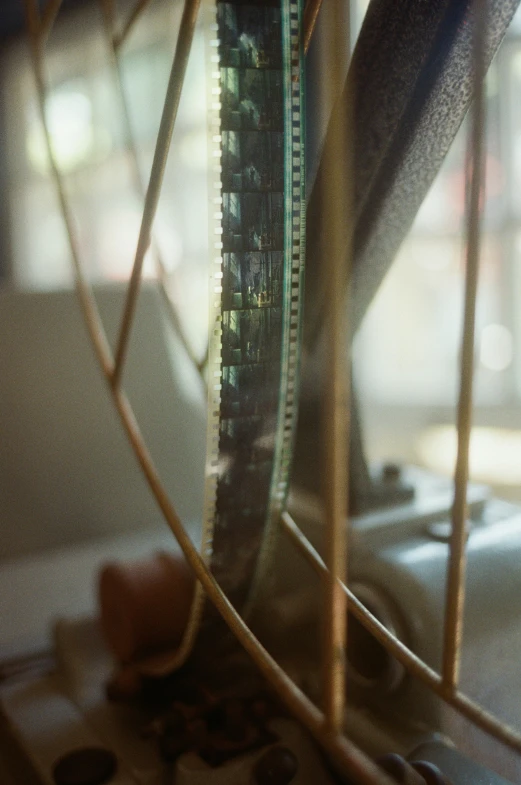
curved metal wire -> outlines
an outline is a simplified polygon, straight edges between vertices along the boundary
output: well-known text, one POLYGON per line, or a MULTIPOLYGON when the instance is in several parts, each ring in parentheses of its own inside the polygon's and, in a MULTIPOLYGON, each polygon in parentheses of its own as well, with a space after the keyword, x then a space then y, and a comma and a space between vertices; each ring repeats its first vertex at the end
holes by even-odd
POLYGON ((311 41, 323 0, 308 0, 305 6, 303 22, 303 43, 304 53, 307 54, 311 41))
POLYGON ((114 47, 116 51, 121 47, 132 31, 135 25, 143 13, 150 4, 151 0, 136 0, 134 7, 123 26, 121 32, 117 35, 113 30, 113 39, 114 47))
MULTIPOLYGON (((127 304, 115 362, 112 355, 94 299, 82 266, 73 219, 63 181, 53 153, 45 112, 46 87, 43 64, 43 48, 60 4, 52 0, 44 16, 40 17, 36 0, 24 0, 40 111, 51 168, 66 229, 76 275, 78 292, 86 323, 103 373, 108 383, 115 406, 152 492, 197 579, 231 630, 293 713, 311 732, 342 769, 361 783, 379 783, 391 785, 389 778, 358 748, 341 735, 338 718, 340 703, 330 700, 325 715, 303 694, 258 641, 223 593, 186 532, 167 494, 148 451, 131 407, 120 384, 125 361, 125 351, 141 269, 142 258, 150 236, 150 228, 161 180, 161 165, 167 150, 187 59, 199 0, 187 0, 175 56, 176 73, 172 75, 157 152, 158 160, 141 233, 141 240, 128 293, 127 304)), ((281 526, 319 575, 328 582, 329 614, 345 619, 345 600, 338 602, 339 593, 348 598, 351 611, 395 658, 470 721, 521 754, 521 735, 501 722, 457 690, 457 664, 461 643, 461 594, 464 577, 464 563, 453 544, 462 538, 465 516, 454 516, 454 533, 450 551, 458 562, 457 580, 449 582, 447 609, 454 601, 459 608, 454 621, 448 612, 447 639, 452 639, 443 677, 436 673, 390 633, 355 597, 342 579, 342 536, 337 536, 344 525, 342 495, 346 490, 339 490, 331 525, 331 572, 286 512, 282 517, 281 526)), ((469 277, 477 267, 479 244, 479 198, 471 200, 467 273, 467 298, 475 303, 475 284, 469 277)), ((346 399, 341 383, 331 400, 331 412, 345 434, 346 399)), ((482 129, 482 117, 474 123, 473 149, 474 173, 479 184, 482 129)), ((308 27, 302 34, 308 46, 320 2, 311 0, 305 17, 308 27)), ((467 370, 462 370, 461 404, 470 411, 472 381, 467 370)), ((332 333, 339 342, 345 327, 338 302, 337 318, 332 320, 332 333)), ((483 111, 482 73, 477 69, 476 82, 478 93, 476 116, 483 111)), ((468 472, 468 443, 466 453, 467 473, 458 474, 455 481, 456 491, 466 493, 466 479, 468 472)), ((333 632, 331 650, 343 657, 343 652, 335 651, 339 638, 333 632)), ((113 14, 112 0, 105 0, 108 18, 113 14)), ((135 13, 127 22, 127 31, 140 15, 135 13)), ((479 57, 480 36, 476 35, 476 63, 479 57)), ((144 10, 146 2, 138 2, 135 12, 144 10)), ((335 437, 332 449, 333 454, 339 443, 335 437)), ((481 8, 486 8, 486 0, 480 0, 481 8)), ((338 378, 339 365, 332 379, 338 378)))
POLYGON ((168 152, 172 136, 194 32, 200 4, 200 0, 186 0, 184 8, 159 129, 149 182, 147 190, 135 257, 129 284, 115 356, 115 363, 112 382, 116 387, 120 384, 122 372, 126 357, 131 329, 136 307, 145 255, 151 243, 152 226, 158 205, 168 152))
POLYGON ((452 530, 450 542, 447 582, 446 607, 443 648, 443 682, 449 693, 457 689, 459 679, 465 588, 466 555, 467 489, 469 470, 470 438, 472 423, 475 329, 475 320, 481 236, 481 204, 483 192, 485 171, 485 148, 484 139, 486 106, 485 95, 485 53, 488 0, 476 0, 473 37, 474 99, 471 116, 471 126, 468 148, 467 163, 470 167, 470 174, 467 178, 467 239, 465 277, 465 293, 459 398, 457 416, 458 447, 454 479, 454 500, 452 510, 452 530))
MULTIPOLYGON (((350 223, 352 212, 352 163, 350 153, 350 128, 352 124, 351 107, 346 103, 340 121, 335 128, 335 137, 329 151, 334 150, 334 155, 325 155, 324 166, 326 187, 320 195, 325 218, 324 230, 328 236, 328 252, 323 264, 328 307, 325 320, 325 339, 329 346, 322 389, 323 401, 321 458, 323 463, 322 480, 324 503, 325 543, 325 557, 328 568, 325 578, 323 607, 325 643, 322 664, 323 678, 324 710, 331 728, 338 730, 344 725, 346 689, 345 678, 348 610, 347 595, 341 590, 347 579, 348 514, 348 453, 350 422, 350 386, 347 349, 348 319, 343 283, 345 272, 340 266, 344 259, 349 269, 352 255, 343 246, 344 233, 341 229, 350 223)), ((334 56, 332 69, 321 75, 321 90, 327 89, 326 81, 342 83, 339 71, 340 57, 334 56)), ((307 4, 304 20, 310 24, 317 19, 320 3, 307 4)), ((330 10, 332 26, 341 29, 341 4, 336 3, 330 10)))
MULTIPOLYGON (((137 4, 119 37, 116 33, 116 27, 112 0, 100 0, 106 36, 113 64, 117 90, 121 106, 127 148, 130 154, 132 173, 136 191, 140 197, 145 198, 146 189, 142 177, 126 92, 124 88, 120 56, 120 50, 128 37, 134 25, 148 6, 148 2, 137 4)), ((160 290, 171 323, 188 357, 196 369, 204 382, 204 371, 207 359, 207 350, 201 359, 197 358, 183 327, 178 313, 168 291, 167 272, 159 249, 152 236, 152 250, 155 258, 160 290)))

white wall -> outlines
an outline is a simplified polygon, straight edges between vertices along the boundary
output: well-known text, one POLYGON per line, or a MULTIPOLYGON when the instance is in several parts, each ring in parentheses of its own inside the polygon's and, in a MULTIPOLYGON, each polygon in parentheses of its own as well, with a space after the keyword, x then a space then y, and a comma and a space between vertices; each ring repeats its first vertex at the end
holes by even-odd
MULTIPOLYGON (((98 368, 83 324, 76 295, 70 291, 42 293, 0 293, 0 558, 7 558, 42 549, 148 527, 156 530, 165 524, 141 474, 98 368)), ((202 507, 206 403, 202 385, 173 336, 158 293, 150 287, 141 292, 124 381, 141 427, 165 484, 182 519, 196 531, 202 507)), ((118 288, 106 288, 97 292, 97 299, 110 337, 115 335, 123 303, 123 291, 118 288)))

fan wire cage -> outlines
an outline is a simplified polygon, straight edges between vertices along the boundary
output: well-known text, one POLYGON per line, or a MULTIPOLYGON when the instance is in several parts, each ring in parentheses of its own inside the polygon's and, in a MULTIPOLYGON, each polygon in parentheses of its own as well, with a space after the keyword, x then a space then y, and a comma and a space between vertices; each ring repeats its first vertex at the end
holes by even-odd
MULTIPOLYGON (((392 779, 343 734, 345 698, 345 654, 348 634, 347 610, 412 674, 473 724, 521 754, 521 734, 502 722, 458 689, 464 604, 468 466, 472 411, 474 332, 480 248, 481 208, 480 197, 484 183, 485 59, 488 0, 475 0, 473 43, 473 99, 468 147, 465 297, 457 426, 457 449, 443 637, 443 660, 441 674, 432 669, 382 624, 353 593, 347 584, 346 564, 348 552, 346 446, 349 442, 349 381, 345 345, 349 327, 345 304, 348 272, 341 264, 350 242, 350 169, 350 107, 346 105, 337 124, 335 154, 324 162, 328 187, 323 196, 330 247, 324 276, 329 305, 325 328, 330 348, 323 421, 324 470, 328 478, 328 493, 324 501, 326 541, 324 561, 286 510, 280 516, 280 528, 315 571, 324 588, 325 643, 322 663, 324 690, 322 709, 310 701, 260 643, 225 595, 189 537, 159 477, 121 382, 141 279, 145 254, 152 243, 160 283, 174 330, 203 380, 208 354, 197 359, 167 291, 165 267, 152 238, 153 224, 201 0, 185 0, 148 186, 142 181, 121 72, 121 52, 126 40, 152 0, 138 0, 122 25, 116 23, 115 0, 100 0, 107 42, 118 81, 121 110, 136 190, 144 199, 141 226, 115 352, 111 351, 81 257, 65 185, 53 149, 45 109, 47 93, 44 51, 63 0, 48 0, 41 12, 38 0, 23 0, 40 112, 51 169, 70 248, 82 310, 98 361, 120 418, 150 489, 197 580, 236 638, 289 709, 310 732, 341 769, 357 782, 390 785, 392 779)), ((300 34, 305 53, 309 48, 322 0, 307 0, 300 34)))

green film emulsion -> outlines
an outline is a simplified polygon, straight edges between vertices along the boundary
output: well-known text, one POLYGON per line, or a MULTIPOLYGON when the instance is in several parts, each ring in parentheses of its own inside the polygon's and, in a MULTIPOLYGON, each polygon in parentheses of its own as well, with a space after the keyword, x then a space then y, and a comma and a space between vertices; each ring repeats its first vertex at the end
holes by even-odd
MULTIPOLYGON (((210 186, 210 199, 214 221, 212 232, 212 274, 208 376, 209 390, 206 486, 202 555, 225 594, 241 614, 248 608, 269 564, 276 527, 286 499, 296 419, 304 256, 304 168, 302 93, 301 3, 288 0, 248 2, 217 2, 214 48, 210 47, 211 69, 215 82, 211 93, 220 99, 211 105, 216 113, 211 132, 216 148, 210 186)), ((200 598, 194 609, 193 627, 211 627, 215 612, 200 598)))

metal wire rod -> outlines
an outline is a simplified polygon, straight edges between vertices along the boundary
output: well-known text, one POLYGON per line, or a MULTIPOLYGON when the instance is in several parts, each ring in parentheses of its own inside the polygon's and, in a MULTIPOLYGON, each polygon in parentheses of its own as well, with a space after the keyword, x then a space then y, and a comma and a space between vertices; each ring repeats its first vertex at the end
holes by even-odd
POLYGON ((324 609, 325 635, 324 664, 324 702, 327 719, 333 729, 340 730, 344 720, 345 688, 345 664, 347 609, 346 596, 339 583, 346 581, 347 524, 347 484, 349 413, 347 385, 346 316, 344 293, 332 264, 329 270, 329 309, 326 321, 326 339, 330 345, 330 362, 326 372, 328 376, 326 385, 323 421, 323 457, 327 562, 329 567, 326 579, 326 593, 324 609))
MULTIPOLYGON (((145 194, 145 188, 140 168, 136 144, 131 121, 129 107, 124 87, 119 53, 114 41, 114 21, 112 0, 101 0, 101 4, 106 35, 108 39, 122 112, 127 148, 130 153, 132 174, 135 188, 138 194, 144 198, 145 194)), ((167 275, 165 266, 157 244, 153 242, 153 249, 159 281, 159 287, 172 325, 188 357, 195 367, 204 382, 204 370, 206 363, 206 354, 198 360, 183 327, 178 313, 167 291, 167 275)))
POLYGON ((209 355, 209 345, 207 341, 205 351, 203 356, 199 362, 198 369, 202 377, 205 378, 206 371, 208 363, 209 355))
MULTIPOLYGON (((350 424, 348 344, 348 319, 344 283, 346 272, 349 280, 350 249, 344 246, 342 227, 349 223, 351 212, 351 191, 352 175, 350 140, 352 119, 348 105, 341 114, 331 148, 333 152, 325 162, 328 174, 327 185, 322 194, 322 208, 326 218, 325 229, 328 239, 328 253, 323 262, 328 309, 325 316, 325 338, 328 349, 325 353, 322 430, 323 493, 324 497, 327 576, 325 581, 323 683, 325 713, 332 729, 339 730, 344 723, 345 691, 345 659, 347 628, 347 598, 341 587, 347 576, 347 500, 349 428, 350 424)), ((338 26, 340 7, 336 3, 329 20, 332 28, 338 26)), ((322 72, 322 79, 336 81, 340 74, 322 72)), ((342 60, 338 56, 333 59, 333 72, 342 60)), ((337 40, 332 30, 330 40, 337 40)))
POLYGON ((315 27, 320 9, 322 5, 322 0, 307 0, 304 11, 303 22, 303 42, 304 52, 307 53, 310 45, 311 40, 315 27))
POLYGON ((123 26, 121 33, 113 36, 113 41, 115 49, 118 50, 128 37, 138 19, 148 6, 152 0, 136 0, 135 5, 126 22, 123 26))
POLYGON ((116 387, 120 382, 128 345, 132 323, 138 296, 144 257, 150 245, 152 225, 158 205, 165 167, 179 102, 200 4, 200 0, 186 0, 181 21, 177 43, 163 110, 145 203, 134 263, 129 285, 117 347, 113 379, 113 383, 116 387))
POLYGON ((111 51, 116 52, 114 37, 115 39, 115 13, 114 0, 100 0, 100 7, 101 7, 106 36, 110 37, 111 51))
POLYGON ((40 15, 39 8, 35 0, 24 0, 24 7, 27 27, 29 34, 29 40, 35 75, 37 77, 37 90, 40 95, 41 80, 38 79, 40 72, 40 60, 38 50, 38 38, 40 22, 40 15))
POLYGON ((467 489, 469 469, 469 456, 472 415, 476 301, 477 295, 481 234, 481 200, 483 195, 485 146, 484 141, 485 111, 485 53, 487 10, 487 0, 478 0, 475 5, 473 40, 474 74, 474 99, 471 121, 470 154, 467 160, 471 167, 470 176, 467 182, 467 237, 464 316, 461 359, 460 389, 457 416, 458 438, 457 455, 454 482, 454 500, 452 508, 452 532, 450 541, 443 648, 443 681, 446 688, 453 691, 457 688, 459 676, 465 590, 466 552, 467 489))
POLYGON ((55 20, 62 4, 62 0, 48 0, 41 17, 40 32, 40 39, 41 43, 45 43, 51 32, 55 20))
MULTIPOLYGON (((341 589, 349 597, 349 611, 374 635, 376 639, 406 667, 430 686, 439 690, 441 679, 439 675, 422 661, 404 644, 392 635, 386 627, 372 614, 365 607, 352 592, 346 584, 342 582, 341 589)), ((293 543, 309 564, 322 579, 327 577, 328 569, 325 562, 297 525, 290 514, 286 510, 281 517, 282 530, 287 534, 293 543)))
MULTIPOLYGON (((347 585, 343 584, 341 589, 348 595, 350 612, 379 642, 393 656, 411 673, 444 699, 463 716, 474 723, 484 731, 521 755, 521 734, 495 717, 465 695, 459 692, 447 691, 441 676, 424 662, 401 641, 392 634, 363 604, 352 592, 347 585)), ((287 511, 281 515, 281 527, 309 564, 322 579, 326 577, 327 567, 324 561, 287 511)))

